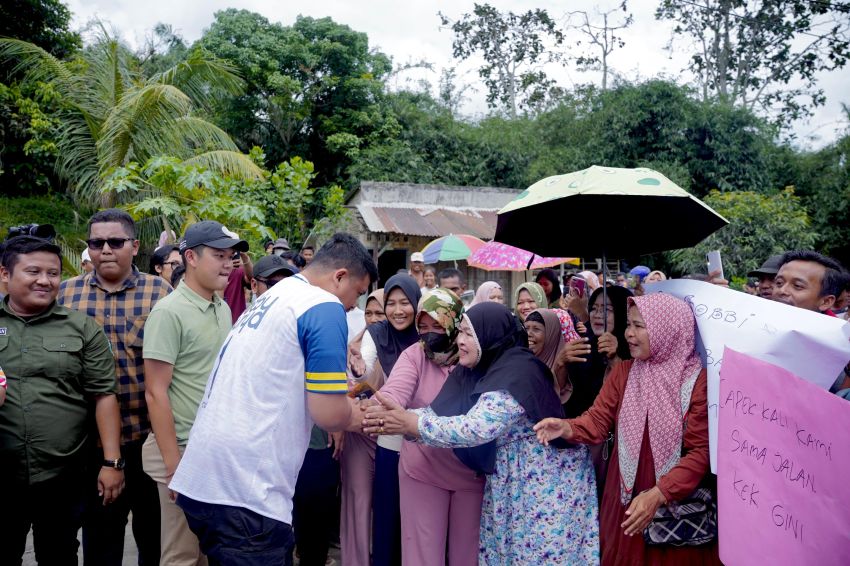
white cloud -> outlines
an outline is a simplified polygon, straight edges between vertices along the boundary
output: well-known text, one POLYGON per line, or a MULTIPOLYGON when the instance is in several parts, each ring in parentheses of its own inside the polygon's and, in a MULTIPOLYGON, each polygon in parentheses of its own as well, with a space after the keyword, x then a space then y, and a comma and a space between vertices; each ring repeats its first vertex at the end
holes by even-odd
MULTIPOLYGON (((265 0, 66 0, 74 16, 73 25, 79 28, 95 16, 107 21, 133 46, 141 45, 146 34, 159 22, 170 24, 190 42, 196 40, 212 22, 214 12, 231 7, 255 11, 274 21, 290 25, 299 14, 318 18, 327 16, 358 31, 366 32, 372 46, 391 56, 397 64, 424 59, 431 61, 437 70, 456 65, 464 81, 476 84, 478 80, 475 60, 460 63, 452 59, 451 32, 440 28, 439 11, 454 19, 473 9, 473 0, 409 0, 405 2, 394 0, 314 0, 305 3, 265 0)), ((685 81, 688 76, 681 73, 690 55, 682 44, 672 53, 665 50, 672 27, 672 23, 655 21, 654 15, 655 3, 632 0, 630 10, 634 15, 634 24, 622 33, 626 47, 613 53, 609 65, 629 80, 663 75, 685 81)), ((795 124, 794 129, 803 145, 821 146, 834 140, 848 126, 841 110, 841 102, 848 102, 845 94, 850 76, 846 70, 823 75, 819 84, 827 93, 827 106, 815 109, 811 121, 795 124), (814 134, 818 139, 808 140, 814 134)), ((542 7, 554 17, 560 17, 569 10, 586 10, 592 12, 596 6, 615 6, 615 0, 600 3, 588 0, 574 0, 568 3, 554 0, 492 0, 488 2, 501 10, 519 12, 542 7)), ((555 67, 551 74, 564 86, 598 80, 597 76, 555 67)), ((486 110, 484 88, 478 88, 465 107, 466 112, 481 113, 486 110)), ((413 80, 424 78, 436 85, 439 74, 422 71, 409 73, 397 79, 400 86, 406 78, 413 80)))

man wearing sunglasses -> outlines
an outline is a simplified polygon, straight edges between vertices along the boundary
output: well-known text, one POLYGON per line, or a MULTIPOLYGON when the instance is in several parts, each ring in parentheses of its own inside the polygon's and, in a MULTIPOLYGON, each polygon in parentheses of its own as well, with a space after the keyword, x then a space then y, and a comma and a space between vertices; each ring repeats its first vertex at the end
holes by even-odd
POLYGON ((253 267, 253 276, 251 279, 251 290, 255 297, 259 297, 278 282, 286 278, 299 272, 299 270, 288 263, 285 259, 276 255, 267 255, 258 260, 253 267))
POLYGON ((135 541, 143 564, 156 564, 160 554, 160 511, 156 483, 143 471, 141 453, 143 444, 151 429, 145 398, 145 380, 142 348, 146 320, 154 305, 172 290, 162 277, 141 273, 132 263, 139 247, 133 220, 124 210, 110 209, 95 213, 89 221, 87 251, 95 271, 61 282, 58 303, 94 318, 103 329, 110 341, 117 374, 119 405, 122 419, 121 460, 116 466, 124 466, 126 483, 125 492, 113 503, 105 507, 97 491, 96 474, 104 460, 102 449, 93 445, 89 459, 92 474, 86 493, 86 511, 83 523, 83 551, 86 564, 121 566, 124 552, 125 526, 131 511, 135 541))

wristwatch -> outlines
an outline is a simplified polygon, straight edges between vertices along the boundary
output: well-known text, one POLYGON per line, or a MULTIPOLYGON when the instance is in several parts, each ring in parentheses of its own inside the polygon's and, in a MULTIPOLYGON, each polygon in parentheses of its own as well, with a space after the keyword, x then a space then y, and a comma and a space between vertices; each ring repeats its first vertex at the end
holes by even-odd
POLYGON ((106 467, 113 468, 117 470, 123 470, 125 467, 125 460, 122 458, 118 458, 113 460, 108 459, 104 459, 101 466, 106 467))

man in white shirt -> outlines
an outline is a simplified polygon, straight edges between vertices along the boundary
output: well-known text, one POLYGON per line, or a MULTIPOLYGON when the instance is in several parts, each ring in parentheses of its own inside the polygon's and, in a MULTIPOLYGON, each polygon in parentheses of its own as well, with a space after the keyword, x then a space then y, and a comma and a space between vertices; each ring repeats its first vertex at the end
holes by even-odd
POLYGON ((346 354, 348 332, 345 313, 377 277, 377 269, 367 250, 351 235, 337 233, 317 252, 313 261, 300 274, 287 278, 265 292, 239 320, 223 344, 212 371, 185 452, 170 487, 179 494, 177 499, 211 564, 242 566, 292 563, 293 536, 291 526, 292 499, 297 477, 307 449, 313 422, 327 431, 344 430, 353 418, 347 397, 346 354))

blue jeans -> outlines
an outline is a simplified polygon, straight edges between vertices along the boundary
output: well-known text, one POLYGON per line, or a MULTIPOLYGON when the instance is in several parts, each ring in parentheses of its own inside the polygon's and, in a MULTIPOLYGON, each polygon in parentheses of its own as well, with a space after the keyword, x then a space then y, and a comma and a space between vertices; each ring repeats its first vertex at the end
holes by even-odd
POLYGON ((200 502, 179 494, 176 503, 182 508, 186 516, 189 527, 198 538, 201 550, 207 556, 210 566, 262 566, 271 565, 292 566, 292 556, 294 544, 293 532, 290 525, 264 516, 244 508, 200 502))

